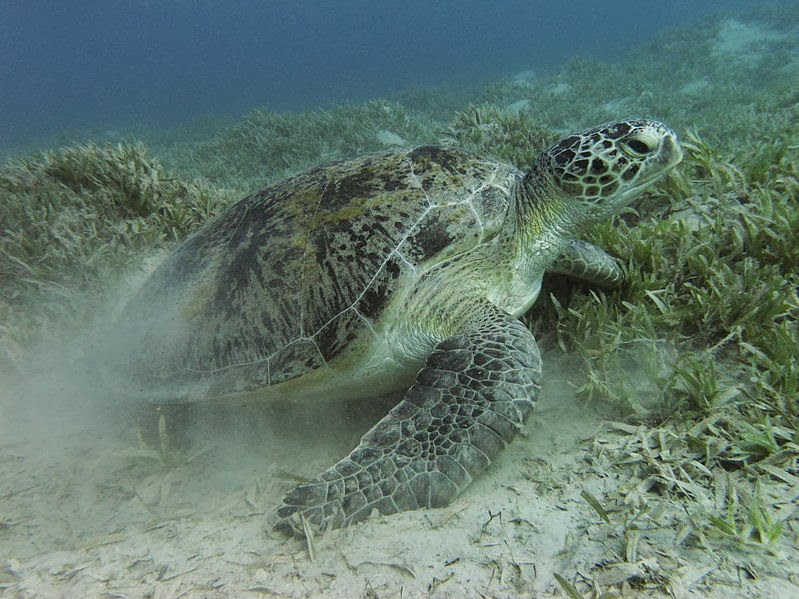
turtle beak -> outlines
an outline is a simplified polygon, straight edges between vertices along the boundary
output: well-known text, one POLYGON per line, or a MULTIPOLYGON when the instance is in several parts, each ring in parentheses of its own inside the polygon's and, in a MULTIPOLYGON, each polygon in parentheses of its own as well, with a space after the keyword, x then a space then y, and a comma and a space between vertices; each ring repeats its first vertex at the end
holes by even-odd
POLYGON ((663 136, 659 144, 657 162, 662 165, 664 170, 669 170, 681 162, 683 156, 683 152, 676 135, 672 130, 669 133, 663 136))

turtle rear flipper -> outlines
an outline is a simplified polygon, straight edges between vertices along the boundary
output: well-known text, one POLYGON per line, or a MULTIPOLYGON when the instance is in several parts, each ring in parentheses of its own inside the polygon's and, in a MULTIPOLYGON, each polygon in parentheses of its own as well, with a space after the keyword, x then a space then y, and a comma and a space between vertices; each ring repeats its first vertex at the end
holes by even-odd
POLYGON ((278 511, 280 520, 274 528, 290 533, 303 531, 303 519, 314 528, 323 529, 341 527, 366 519, 375 508, 383 515, 421 507, 444 507, 490 464, 515 435, 533 406, 540 389, 541 371, 540 355, 532 334, 517 320, 489 304, 481 305, 469 330, 440 342, 429 356, 403 400, 369 431, 350 455, 314 479, 289 491, 278 511))

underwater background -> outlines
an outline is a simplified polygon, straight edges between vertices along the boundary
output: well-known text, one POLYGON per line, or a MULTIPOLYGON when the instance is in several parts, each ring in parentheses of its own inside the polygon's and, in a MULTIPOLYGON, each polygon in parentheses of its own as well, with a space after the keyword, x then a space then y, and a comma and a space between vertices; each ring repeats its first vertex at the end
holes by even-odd
POLYGON ((31 3, 13 0, 0 4, 0 149, 70 129, 114 130, 124 125, 172 126, 188 122, 199 115, 233 118, 262 105, 281 112, 326 108, 341 103, 356 103, 416 88, 456 85, 475 89, 485 82, 531 69, 541 74, 576 56, 611 59, 669 27, 691 23, 712 12, 758 4, 741 0, 679 0, 642 3, 630 0, 601 4, 584 1, 563 3, 515 0, 498 2, 434 1, 411 0, 407 2, 246 0, 229 3, 188 0, 165 2, 89 1, 76 4, 44 0, 31 3))
POLYGON ((0 597, 247 597, 795 597, 799 588, 799 45, 799 2, 582 2, 179 2, 0 2, 0 456, 0 597), (459 147, 527 169, 544 146, 572 131, 629 116, 657 117, 678 131, 685 160, 623 214, 586 232, 586 237, 622 262, 628 278, 620 289, 598 290, 548 275, 538 302, 525 318, 544 351, 544 385, 539 408, 500 459, 449 507, 380 517, 314 541, 278 538, 270 530, 283 493, 347 453, 393 403, 199 406, 189 454, 145 446, 130 425, 132 409, 92 366, 92 353, 106 341, 107 325, 162 258, 185 237, 247 194, 322 162, 422 143, 459 147))

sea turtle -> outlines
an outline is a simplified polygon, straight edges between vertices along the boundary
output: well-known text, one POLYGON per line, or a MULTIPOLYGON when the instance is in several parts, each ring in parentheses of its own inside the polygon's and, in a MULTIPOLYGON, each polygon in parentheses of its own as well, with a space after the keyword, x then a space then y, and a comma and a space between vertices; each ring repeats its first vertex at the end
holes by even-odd
POLYGON ((374 509, 384 514, 423 507, 445 506, 491 463, 516 434, 536 401, 541 381, 541 359, 532 333, 517 319, 535 302, 545 270, 559 271, 607 286, 619 282, 621 272, 610 255, 575 239, 585 227, 614 214, 680 161, 681 151, 673 130, 656 121, 632 118, 571 134, 544 151, 525 174, 510 166, 453 149, 428 146, 377 153, 315 167, 242 199, 183 242, 157 269, 128 304, 116 328, 119 383, 129 393, 165 404, 256 393, 267 398, 363 397, 404 389, 404 396, 350 454, 312 480, 289 491, 278 510, 277 527, 288 529, 340 527, 366 518, 374 509))

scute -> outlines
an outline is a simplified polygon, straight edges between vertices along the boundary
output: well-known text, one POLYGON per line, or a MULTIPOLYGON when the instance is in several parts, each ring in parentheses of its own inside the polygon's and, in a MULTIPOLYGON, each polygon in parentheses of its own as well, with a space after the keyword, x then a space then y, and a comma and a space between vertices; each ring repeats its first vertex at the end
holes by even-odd
POLYGON ((357 310, 351 308, 338 315, 321 327, 312 339, 325 363, 328 363, 343 352, 358 336, 359 331, 363 325, 362 318, 357 310))
POLYGON ((153 399, 190 400, 256 389, 293 379, 313 370, 326 367, 373 334, 389 302, 423 270, 448 256, 468 250, 496 234, 508 208, 508 189, 521 175, 513 168, 478 159, 459 151, 424 147, 369 155, 350 161, 340 161, 317 167, 245 198, 193 235, 161 265, 125 310, 119 336, 125 363, 118 368, 132 382, 128 387, 153 399))
POLYGON ((383 264, 377 274, 359 298, 355 307, 358 313, 369 319, 375 320, 397 290, 400 284, 403 271, 407 268, 406 264, 397 252, 393 252, 383 264))

